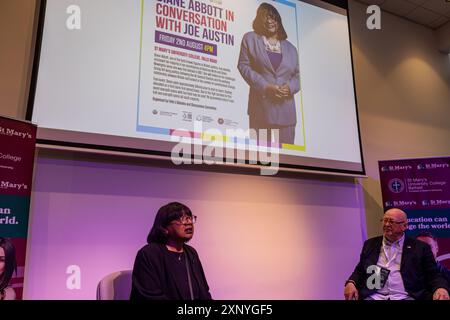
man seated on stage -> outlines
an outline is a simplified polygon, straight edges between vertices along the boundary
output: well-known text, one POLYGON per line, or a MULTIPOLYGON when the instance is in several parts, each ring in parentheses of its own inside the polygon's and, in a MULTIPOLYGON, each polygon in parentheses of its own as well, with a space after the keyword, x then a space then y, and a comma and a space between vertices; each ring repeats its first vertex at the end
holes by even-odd
MULTIPOLYGON (((437 254, 439 250, 437 240, 434 236, 434 235, 429 232, 420 232, 416 237, 416 239, 424 242, 430 245, 433 254, 435 258, 436 259, 437 258, 437 254)), ((444 266, 438 261, 436 260, 437 266, 438 270, 446 280, 448 284, 449 286, 450 284, 450 269, 448 269, 444 266)))
POLYGON ((383 236, 372 238, 365 241, 357 266, 345 285, 344 294, 346 300, 358 299, 373 300, 420 300, 424 299, 449 300, 449 289, 445 280, 438 271, 434 257, 429 245, 404 235, 407 228, 407 214, 400 209, 394 208, 386 211, 381 221, 383 225, 383 236))

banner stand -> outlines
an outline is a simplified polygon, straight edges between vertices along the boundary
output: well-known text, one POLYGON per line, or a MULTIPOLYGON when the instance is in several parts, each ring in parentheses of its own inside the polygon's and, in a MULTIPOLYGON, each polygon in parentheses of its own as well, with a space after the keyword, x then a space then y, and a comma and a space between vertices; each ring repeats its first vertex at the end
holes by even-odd
POLYGON ((28 226, 33 172, 35 153, 36 136, 37 126, 29 122, 6 117, 0 115, 0 237, 2 237, 9 254, 4 253, 6 257, 5 266, 11 263, 11 259, 7 259, 11 253, 16 253, 11 257, 17 261, 17 272, 12 275, 8 290, 9 293, 6 298, 21 300, 23 297, 23 286, 25 270, 28 226))
POLYGON ((429 232, 437 238, 439 249, 437 260, 441 262, 445 267, 450 268, 450 157, 439 157, 435 158, 425 158, 383 161, 379 161, 380 181, 382 190, 383 206, 385 211, 391 208, 399 208, 406 212, 408 216, 408 226, 407 235, 414 237, 423 232, 429 232))

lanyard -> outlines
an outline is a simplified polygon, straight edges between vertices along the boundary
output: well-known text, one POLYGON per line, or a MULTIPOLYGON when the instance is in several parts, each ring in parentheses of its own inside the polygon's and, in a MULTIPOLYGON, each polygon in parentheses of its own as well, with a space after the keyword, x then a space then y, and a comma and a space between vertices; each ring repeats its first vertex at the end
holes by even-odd
POLYGON ((190 270, 188 261, 188 257, 186 253, 185 257, 186 265, 187 274, 188 278, 188 282, 190 294, 191 300, 194 300, 194 296, 193 291, 192 282, 190 274, 190 270))
MULTIPOLYGON (((384 243, 383 245, 383 250, 385 254, 386 260, 386 267, 389 268, 390 264, 395 260, 398 254, 399 248, 396 252, 395 250, 395 253, 390 259, 387 253, 386 248, 387 247, 384 243)), ((391 254, 393 249, 394 251, 394 244, 392 244, 391 247, 391 254)))

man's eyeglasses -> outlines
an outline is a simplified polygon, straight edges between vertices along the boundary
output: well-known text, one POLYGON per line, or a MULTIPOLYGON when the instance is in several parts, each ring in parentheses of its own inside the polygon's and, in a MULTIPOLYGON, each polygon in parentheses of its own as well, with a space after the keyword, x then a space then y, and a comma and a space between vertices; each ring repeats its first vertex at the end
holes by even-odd
POLYGON ((197 216, 194 215, 190 216, 186 216, 188 215, 184 216, 183 216, 178 219, 170 223, 172 223, 176 222, 182 224, 195 224, 197 220, 197 216))
POLYGON ((392 225, 398 225, 403 224, 406 222, 404 221, 394 221, 393 219, 389 219, 385 218, 384 219, 380 219, 380 222, 384 224, 388 224, 388 223, 392 225))

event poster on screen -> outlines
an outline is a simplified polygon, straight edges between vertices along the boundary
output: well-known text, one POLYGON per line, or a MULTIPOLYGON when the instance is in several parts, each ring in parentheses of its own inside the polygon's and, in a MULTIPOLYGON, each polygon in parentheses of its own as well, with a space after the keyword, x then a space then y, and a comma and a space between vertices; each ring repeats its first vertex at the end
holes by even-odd
MULTIPOLYGON (((249 91, 249 86, 242 77, 237 68, 243 34, 253 31, 252 27, 258 8, 264 1, 250 0, 245 1, 245 5, 240 1, 218 0, 182 0, 148 1, 142 0, 140 72, 138 112, 138 130, 145 132, 173 134, 174 130, 182 129, 199 134, 207 130, 216 129, 225 136, 227 129, 241 129, 245 131, 249 129, 247 110, 249 91)), ((294 1, 269 1, 278 11, 289 42, 298 50, 298 38, 297 7, 294 1)), ((292 149, 304 150, 305 145, 301 96, 301 91, 295 94, 297 123, 296 128, 295 145, 288 146, 292 149)))
MULTIPOLYGON (((264 82, 256 77, 251 81, 243 76, 241 54, 245 37, 253 32, 258 8, 265 3, 276 9, 287 37, 282 44, 280 69, 298 68, 297 86, 291 83, 293 108, 277 120, 288 121, 294 133, 293 143, 282 143, 280 153, 286 156, 286 163, 360 171, 362 162, 358 127, 348 24, 346 12, 323 4, 289 0, 178 0, 91 0, 46 0, 45 10, 34 100, 30 119, 39 125, 38 138, 45 140, 129 148, 133 150, 166 151, 181 130, 208 146, 207 134, 213 130, 226 137, 228 132, 241 130, 245 132, 250 128, 249 104, 260 93, 251 95, 254 88, 263 95, 264 82), (76 6, 80 15, 78 27, 69 27, 73 14, 67 9, 76 6), (290 50, 284 50, 287 42, 290 50)), ((272 64, 263 44, 259 51, 248 42, 247 47, 250 59, 259 59, 258 64, 250 62, 258 73, 258 67, 272 64)), ((253 145, 251 140, 244 139, 236 143, 238 148, 243 149, 253 145)), ((285 78, 278 78, 278 68, 273 79, 264 81, 278 81, 277 85, 285 84, 285 78)), ((252 103, 254 114, 259 107, 258 103, 252 103)))

